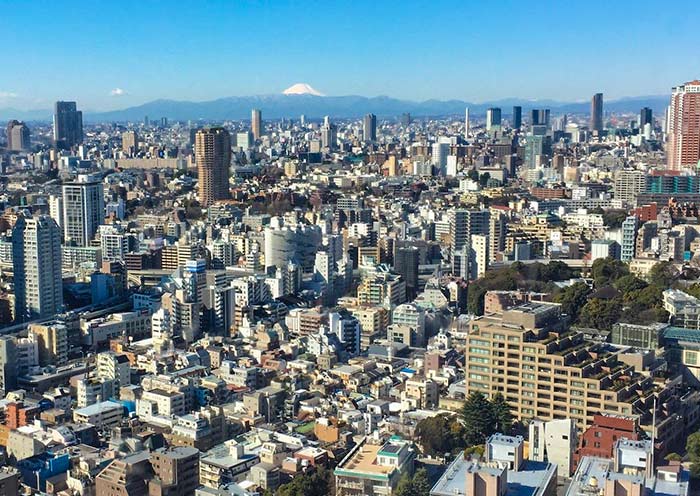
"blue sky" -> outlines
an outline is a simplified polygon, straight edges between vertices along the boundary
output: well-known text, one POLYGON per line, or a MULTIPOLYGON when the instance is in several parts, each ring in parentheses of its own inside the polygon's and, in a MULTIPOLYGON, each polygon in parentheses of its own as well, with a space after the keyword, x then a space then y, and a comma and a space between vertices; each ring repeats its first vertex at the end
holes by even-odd
POLYGON ((154 1, 32 1, 0 0, 0 44, 3 54, 0 72, 0 107, 48 108, 55 99, 75 99, 86 110, 121 108, 160 98, 203 100, 226 96, 278 93, 295 82, 306 82, 328 95, 384 95, 415 100, 452 98, 478 102, 509 97, 540 99, 581 100, 600 90, 609 98, 667 93, 675 85, 700 76, 697 23, 700 19, 700 2, 669 3, 640 0, 558 2, 552 1, 352 1, 154 1))

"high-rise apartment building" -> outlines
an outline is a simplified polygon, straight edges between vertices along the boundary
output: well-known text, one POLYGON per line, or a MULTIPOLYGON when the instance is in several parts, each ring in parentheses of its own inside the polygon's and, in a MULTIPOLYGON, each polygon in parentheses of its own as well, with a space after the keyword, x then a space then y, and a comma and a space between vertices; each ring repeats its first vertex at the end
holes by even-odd
POLYGON ((671 98, 671 102, 668 113, 667 165, 669 169, 676 170, 697 167, 700 162, 700 80, 695 80, 673 88, 671 98))
POLYGON ((0 389, 4 394, 17 388, 18 362, 16 340, 14 336, 0 336, 0 389))
MULTIPOLYGON (((657 386, 652 377, 636 372, 634 367, 622 361, 620 355, 622 351, 607 344, 586 341, 582 332, 571 332, 558 304, 539 302, 532 302, 507 310, 500 314, 491 314, 472 320, 469 325, 469 335, 466 351, 466 393, 480 392, 488 396, 501 392, 511 406, 514 417, 520 420, 536 418, 547 421, 559 418, 571 418, 581 427, 591 423, 594 416, 602 411, 620 415, 642 414, 647 422, 651 420, 650 409, 654 400, 652 392, 657 386), (625 376, 624 385, 618 380, 625 376)), ((668 392, 661 387, 659 394, 664 397, 668 392)))
POLYGON ((253 135, 254 140, 259 140, 262 135, 262 117, 261 110, 257 109, 253 109, 251 112, 251 131, 253 135))
POLYGON ((615 198, 634 205, 637 195, 645 190, 647 183, 647 176, 644 171, 633 169, 621 169, 615 174, 614 187, 614 194, 615 198))
POLYGON ((520 106, 513 106, 512 127, 512 128, 517 130, 518 129, 522 126, 522 107, 520 106))
POLYGON ((7 136, 7 149, 11 151, 25 151, 30 149, 30 131, 27 125, 23 122, 15 120, 12 120, 8 122, 6 130, 7 136))
POLYGON ((52 365, 57 366, 65 364, 68 360, 68 329, 65 324, 58 322, 51 322, 43 324, 30 324, 28 331, 29 336, 37 345, 39 365, 44 366, 52 365))
POLYGON ((486 130, 489 131, 500 128, 501 124, 501 108, 488 108, 486 114, 486 130))
POLYGON ((593 132, 597 132, 599 133, 603 131, 603 93, 597 93, 592 97, 591 104, 591 108, 590 127, 593 132))
POLYGON ((376 141, 377 137, 377 128, 376 115, 372 114, 366 114, 363 119, 363 140, 367 142, 372 142, 376 141))
POLYGON ((85 247, 90 246, 100 224, 104 223, 104 190, 101 182, 88 175, 79 175, 77 181, 63 184, 63 220, 62 224, 65 243, 85 247))
POLYGON ((453 274, 469 277, 469 270, 468 266, 470 257, 471 236, 477 234, 489 234, 489 217, 490 215, 488 210, 477 210, 457 209, 450 213, 450 229, 452 264, 452 270, 453 274))
POLYGON ((34 218, 20 218, 15 225, 12 234, 15 299, 15 320, 21 322, 34 318, 51 316, 61 311, 63 306, 61 243, 61 233, 55 221, 50 216, 42 215, 34 218))
POLYGON ((217 201, 227 199, 229 195, 229 168, 231 160, 231 146, 229 133, 226 129, 218 127, 200 129, 196 135, 196 161, 198 169, 198 176, 199 198, 202 207, 208 207, 217 201))
POLYGON ((76 102, 57 101, 55 105, 53 124, 54 141, 57 147, 67 149, 79 144, 83 142, 83 126, 82 111, 78 111, 76 102))
POLYGON ((150 461, 155 477, 149 482, 149 496, 192 496, 199 485, 199 459, 200 453, 197 448, 186 446, 180 446, 167 449, 163 448, 151 452, 150 461))
POLYGON ((138 136, 136 132, 132 130, 122 133, 122 149, 127 155, 131 156, 135 155, 138 149, 138 136))
POLYGON ((636 238, 639 224, 637 216, 628 216, 622 224, 621 260, 625 262, 630 261, 635 255, 636 238))

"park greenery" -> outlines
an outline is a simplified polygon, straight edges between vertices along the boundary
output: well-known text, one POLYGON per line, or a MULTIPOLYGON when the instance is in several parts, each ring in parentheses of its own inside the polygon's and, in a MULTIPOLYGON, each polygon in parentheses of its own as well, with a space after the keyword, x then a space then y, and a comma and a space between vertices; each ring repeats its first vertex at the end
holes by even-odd
MULTIPOLYGON (((670 287, 675 287, 683 276, 672 262, 663 261, 655 264, 646 280, 630 273, 628 265, 621 261, 607 258, 595 260, 586 274, 588 279, 560 288, 554 283, 581 277, 581 273, 559 261, 553 261, 548 264, 535 263, 531 264, 515 263, 507 267, 490 271, 470 284, 468 298, 468 312, 478 315, 483 315, 485 293, 491 290, 525 290, 551 293, 554 301, 562 305, 562 312, 569 316, 572 325, 608 331, 617 322, 644 324, 668 321, 668 315, 663 306, 663 291, 670 287)), ((700 283, 682 288, 690 294, 700 297, 700 283)))
POLYGON ((416 426, 415 438, 426 456, 441 456, 483 444, 490 435, 496 433, 510 433, 513 428, 513 419, 510 408, 505 399, 500 393, 496 393, 490 401, 482 393, 474 392, 465 401, 459 416, 455 415, 443 414, 421 420, 416 426))

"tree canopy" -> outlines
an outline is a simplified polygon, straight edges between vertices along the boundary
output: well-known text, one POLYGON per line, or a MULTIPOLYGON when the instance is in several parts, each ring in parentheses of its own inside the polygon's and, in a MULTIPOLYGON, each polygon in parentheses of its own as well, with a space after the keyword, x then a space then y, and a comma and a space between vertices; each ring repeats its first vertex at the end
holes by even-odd
POLYGON ((512 429, 513 419, 509 406, 504 397, 500 393, 496 393, 490 402, 483 394, 474 391, 466 400, 462 409, 462 418, 464 425, 464 439, 467 446, 472 446, 484 443, 489 436, 497 432, 509 434, 512 429))

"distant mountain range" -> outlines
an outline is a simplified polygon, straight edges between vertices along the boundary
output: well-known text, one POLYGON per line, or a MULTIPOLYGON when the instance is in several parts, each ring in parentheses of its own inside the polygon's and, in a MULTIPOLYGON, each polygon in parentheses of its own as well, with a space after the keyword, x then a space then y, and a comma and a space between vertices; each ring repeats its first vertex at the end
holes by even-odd
MULTIPOLYGON (((200 102, 165 100, 161 99, 125 109, 103 112, 84 112, 85 122, 113 122, 142 121, 146 115, 154 121, 164 116, 171 120, 200 120, 213 121, 250 119, 251 109, 257 108, 262 111, 263 119, 298 118, 302 113, 309 118, 319 118, 326 115, 338 118, 355 118, 371 112, 382 118, 396 117, 407 111, 415 117, 463 116, 465 108, 469 106, 471 115, 476 116, 483 115, 488 107, 501 107, 505 116, 510 114, 514 105, 522 105, 524 113, 533 108, 549 108, 555 113, 587 114, 590 110, 590 102, 565 102, 549 100, 527 100, 511 98, 477 104, 458 100, 430 100, 419 102, 397 99, 385 96, 372 97, 354 96, 319 96, 311 94, 282 94, 242 97, 229 97, 200 102)), ((606 101, 604 107, 607 113, 637 112, 643 107, 652 108, 656 115, 661 115, 669 102, 669 95, 630 97, 606 101)), ((51 120, 52 110, 32 110, 28 111, 6 108, 0 110, 0 120, 17 119, 30 121, 51 120)))

